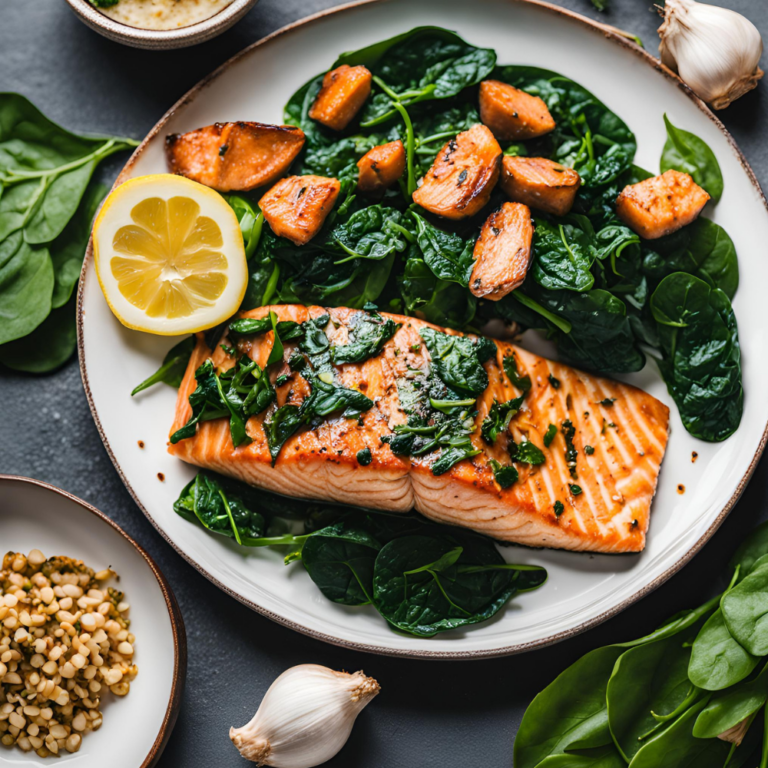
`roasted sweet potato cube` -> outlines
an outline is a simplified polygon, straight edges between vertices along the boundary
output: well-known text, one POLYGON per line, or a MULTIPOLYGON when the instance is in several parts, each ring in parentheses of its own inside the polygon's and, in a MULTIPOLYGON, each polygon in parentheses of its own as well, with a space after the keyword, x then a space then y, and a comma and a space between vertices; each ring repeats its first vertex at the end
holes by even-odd
POLYGON ((297 246, 305 245, 320 231, 327 216, 331 211, 340 193, 340 183, 337 179, 311 175, 287 177, 281 180, 270 189, 259 201, 259 206, 266 220, 276 235, 287 238, 297 246))
POLYGON ((273 182, 285 173, 302 148, 305 140, 304 133, 297 127, 272 125, 253 122, 218 123, 183 134, 172 134, 166 137, 166 151, 169 168, 173 172, 223 192, 234 191, 247 191, 273 182))
POLYGON ((513 201, 523 203, 533 208, 559 216, 565 215, 570 211, 581 182, 579 173, 546 158, 535 158, 504 156, 500 184, 502 189, 513 201))
POLYGON ((328 72, 324 77, 321 88, 309 112, 309 117, 336 131, 344 130, 363 105, 371 91, 372 74, 365 66, 357 66, 343 65, 328 72))
POLYGON ((406 165, 406 155, 403 141, 397 140, 386 144, 377 146, 365 154, 357 163, 359 171, 358 180, 358 190, 363 193, 370 194, 381 193, 393 184, 403 175, 406 165))
POLYGON ((525 279, 532 257, 532 247, 533 227, 530 210, 527 205, 516 203, 504 203, 500 208, 492 213, 482 227, 474 248, 475 263, 469 285, 471 293, 480 298, 485 298, 496 301, 502 298, 521 285, 525 279))
POLYGON ((529 94, 508 84, 494 80, 486 80, 480 83, 479 94, 479 103, 481 120, 500 141, 515 141, 536 138, 552 131, 556 124, 550 113, 546 104, 541 98, 529 94))
POLYGON ((618 197, 616 203, 616 211, 619 219, 645 239, 656 239, 672 233, 694 221, 710 198, 709 194, 694 182, 690 174, 669 170, 662 174, 625 187, 618 197))
POLYGON ((487 203, 499 177, 501 161, 501 148, 489 129, 481 124, 476 124, 467 131, 460 133, 441 149, 430 169, 421 180, 419 188, 413 193, 413 200, 426 210, 449 219, 458 220, 474 215, 487 203))

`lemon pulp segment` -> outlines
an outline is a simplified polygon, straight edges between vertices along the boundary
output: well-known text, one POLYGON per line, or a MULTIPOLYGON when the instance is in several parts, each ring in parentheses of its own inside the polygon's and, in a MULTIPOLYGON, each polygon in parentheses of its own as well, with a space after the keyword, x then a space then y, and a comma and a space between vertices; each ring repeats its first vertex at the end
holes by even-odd
POLYGON ((131 224, 123 226, 115 233, 112 246, 117 255, 110 260, 110 268, 121 294, 129 303, 143 311, 149 317, 174 319, 190 316, 198 309, 212 306, 225 290, 228 280, 226 272, 228 261, 222 250, 224 243, 219 225, 211 218, 200 215, 200 205, 189 197, 177 196, 166 200, 156 197, 150 197, 136 204, 130 211, 131 224))

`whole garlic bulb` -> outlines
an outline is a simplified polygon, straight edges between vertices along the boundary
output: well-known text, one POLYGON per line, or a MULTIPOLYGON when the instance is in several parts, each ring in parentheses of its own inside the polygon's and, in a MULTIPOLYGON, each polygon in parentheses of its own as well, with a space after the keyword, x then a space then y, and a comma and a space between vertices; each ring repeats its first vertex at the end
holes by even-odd
POLYGON ((682 79, 698 96, 716 109, 723 109, 757 85, 764 72, 758 67, 763 48, 760 33, 747 18, 731 10, 690 0, 666 0, 663 23, 658 31, 661 37, 660 49, 662 62, 680 75, 682 79))
POLYGON ((306 664, 289 668, 272 683, 252 720, 242 728, 230 728, 230 737, 242 756, 260 765, 274 766, 278 768, 311 768, 325 762, 337 754, 347 741, 357 716, 380 691, 378 682, 359 671, 353 674, 335 671, 319 665, 306 664))

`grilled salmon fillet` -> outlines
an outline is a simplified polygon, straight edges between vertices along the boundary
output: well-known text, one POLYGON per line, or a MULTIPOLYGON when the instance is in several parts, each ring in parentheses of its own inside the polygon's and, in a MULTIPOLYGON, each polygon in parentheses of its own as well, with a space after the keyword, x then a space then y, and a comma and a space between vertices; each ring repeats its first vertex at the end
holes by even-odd
POLYGON ((484 297, 495 301, 499 300, 520 286, 524 282, 532 257, 533 225, 529 206, 518 203, 504 203, 498 210, 493 212, 483 225, 474 247, 473 255, 475 262, 469 283, 470 291, 478 298, 484 297))
POLYGON ((709 194, 694 182, 689 174, 671 169, 662 174, 625 187, 616 200, 616 212, 619 219, 645 239, 656 239, 672 233, 693 222, 710 199, 709 194))
POLYGON ((430 212, 452 220, 458 220, 474 215, 487 204, 499 177, 502 153, 500 146, 489 129, 485 125, 475 124, 468 130, 460 133, 443 146, 429 170, 420 181, 420 185, 413 195, 413 201, 430 212))
POLYGON ((172 134, 166 137, 166 154, 170 171, 223 192, 234 191, 248 191, 273 182, 285 173, 304 145, 305 137, 303 131, 296 127, 283 125, 279 126, 252 122, 218 123, 183 134, 172 134))
POLYGON ((581 184, 581 178, 577 172, 546 158, 504 156, 499 185, 511 200, 554 215, 563 216, 570 212, 577 192, 581 184))
POLYGON ((556 125, 545 102, 541 98, 529 94, 506 83, 494 80, 486 80, 480 83, 479 92, 479 107, 482 122, 491 129, 496 138, 502 141, 516 141, 536 138, 552 131, 556 125))
MULTIPOLYGON (((277 389, 277 403, 247 422, 251 443, 234 449, 226 417, 200 423, 194 436, 169 446, 169 452, 185 461, 287 496, 325 500, 398 512, 415 509, 431 520, 469 528, 501 540, 530 546, 613 553, 638 552, 644 548, 651 503, 668 437, 668 408, 650 395, 629 385, 594 376, 532 354, 512 344, 496 342, 496 353, 484 365, 490 383, 476 401, 475 431, 470 439, 480 454, 458 463, 444 474, 435 476, 431 469, 441 450, 415 457, 397 456, 384 441, 407 416, 398 392, 415 370, 428 371, 429 354, 418 331, 436 326, 408 317, 383 314, 401 325, 379 354, 360 363, 334 366, 340 385, 363 392, 375 403, 358 421, 331 415, 314 428, 297 432, 286 442, 273 467, 262 425, 278 405, 301 400, 307 393, 307 382, 286 364, 296 347, 286 342, 282 363, 275 363, 269 377, 288 374, 289 380, 277 389), (504 371, 504 358, 514 356, 518 376, 530 376, 532 387, 506 432, 490 445, 482 438, 480 427, 496 399, 501 404, 521 394, 504 371), (504 490, 495 482, 490 459, 509 464, 508 442, 530 440, 547 457, 541 465, 518 464, 519 480, 504 490), (576 452, 575 468, 570 466, 563 424, 568 419, 573 426, 572 442, 576 452), (357 452, 369 448, 372 460, 365 467, 357 461, 357 452), (559 429, 547 448, 544 437, 551 423, 559 429)), ((326 332, 332 345, 344 344, 360 310, 282 305, 245 312, 244 317, 263 318, 272 309, 280 320, 300 322, 327 314, 332 318, 326 332)), ((227 369, 235 363, 220 347, 209 351, 200 335, 180 388, 172 432, 185 425, 191 413, 188 397, 195 388, 195 370, 210 356, 217 368, 227 369)), ((274 342, 271 331, 248 340, 240 349, 264 367, 274 342)))

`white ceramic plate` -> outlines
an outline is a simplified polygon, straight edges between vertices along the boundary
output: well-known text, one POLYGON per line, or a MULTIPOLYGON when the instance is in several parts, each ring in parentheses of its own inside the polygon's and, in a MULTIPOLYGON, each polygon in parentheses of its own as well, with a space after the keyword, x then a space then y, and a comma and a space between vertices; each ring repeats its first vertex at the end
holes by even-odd
POLYGON ((172 512, 172 502, 195 471, 165 453, 176 392, 161 385, 131 400, 129 390, 153 371, 174 341, 127 331, 112 316, 100 292, 89 257, 80 284, 79 345, 83 380, 103 439, 128 488, 151 521, 188 560, 223 589, 260 612, 305 633, 335 643, 377 652, 406 656, 475 657, 508 654, 555 642, 603 621, 659 585, 683 565, 709 538, 738 498, 762 450, 768 418, 768 401, 762 394, 768 373, 763 287, 768 284, 768 262, 763 255, 768 229, 765 203, 750 169, 719 122, 676 78, 642 50, 597 25, 554 7, 518 0, 419 0, 395 0, 356 5, 293 26, 242 52, 184 97, 158 124, 128 164, 120 179, 165 171, 164 136, 219 121, 254 120, 281 122, 282 108, 289 96, 312 76, 328 67, 340 52, 375 42, 419 25, 436 24, 455 30, 473 44, 495 48, 500 62, 536 65, 563 72, 589 89, 627 122, 638 137, 637 164, 656 170, 665 139, 664 111, 674 123, 701 136, 714 149, 722 168, 726 192, 716 209, 705 213, 728 229, 740 257, 741 285, 734 304, 739 323, 744 360, 745 413, 739 432, 724 444, 704 444, 687 434, 655 368, 625 378, 671 405, 671 437, 654 506, 646 551, 634 556, 594 556, 552 551, 504 550, 506 558, 546 565, 551 576, 544 588, 515 599, 494 620, 464 632, 448 633, 428 640, 395 635, 373 610, 344 608, 325 600, 300 567, 284 568, 277 552, 248 552, 181 519, 172 512))
MULTIPOLYGON (((103 726, 83 739, 81 749, 75 754, 64 753, 55 763, 83 768, 148 768, 157 762, 175 723, 183 689, 186 666, 186 641, 182 618, 169 586, 149 556, 114 523, 88 504, 65 492, 34 480, 0 475, 0 552, 17 551, 25 553, 38 548, 47 556, 64 555, 80 559, 96 570, 111 566, 120 577, 119 585, 130 604, 131 631, 136 635, 135 658, 139 671, 128 695, 121 700, 111 696, 105 699, 103 726)), ((0 747, 0 766, 39 766, 52 764, 50 759, 42 760, 33 752, 24 754, 20 749, 0 747)))

